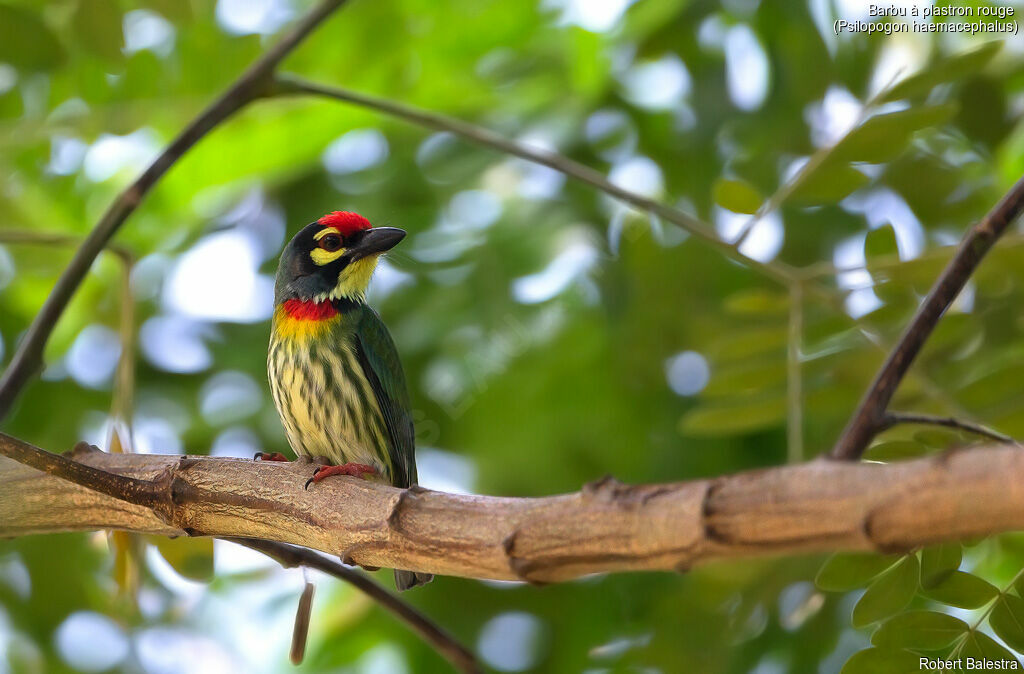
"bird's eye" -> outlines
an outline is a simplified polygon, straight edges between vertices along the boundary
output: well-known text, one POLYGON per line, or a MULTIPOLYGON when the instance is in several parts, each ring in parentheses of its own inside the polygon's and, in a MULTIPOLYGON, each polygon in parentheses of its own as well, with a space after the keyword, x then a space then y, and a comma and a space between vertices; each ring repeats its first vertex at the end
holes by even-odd
POLYGON ((329 252, 333 252, 339 250, 342 246, 342 238, 337 234, 327 234, 320 239, 318 243, 319 248, 329 252))

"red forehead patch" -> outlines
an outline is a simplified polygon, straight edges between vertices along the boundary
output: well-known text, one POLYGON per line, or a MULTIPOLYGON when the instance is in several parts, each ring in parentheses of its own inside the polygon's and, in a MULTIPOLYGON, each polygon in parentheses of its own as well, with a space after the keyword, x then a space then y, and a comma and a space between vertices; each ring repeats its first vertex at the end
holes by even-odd
POLYGON ((357 213, 345 211, 335 211, 325 215, 318 220, 318 224, 337 229, 344 237, 355 232, 371 228, 370 222, 365 218, 357 213))

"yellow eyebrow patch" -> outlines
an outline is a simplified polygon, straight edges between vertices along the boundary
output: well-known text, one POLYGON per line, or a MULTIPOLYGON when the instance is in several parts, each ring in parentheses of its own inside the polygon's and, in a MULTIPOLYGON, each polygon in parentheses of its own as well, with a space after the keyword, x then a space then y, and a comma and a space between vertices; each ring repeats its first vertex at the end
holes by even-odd
POLYGON ((339 258, 347 252, 347 248, 341 248, 335 251, 329 251, 319 248, 315 248, 310 253, 311 258, 315 264, 322 266, 334 261, 339 258))
MULTIPOLYGON (((310 253, 311 258, 316 265, 323 266, 338 259, 346 253, 346 248, 340 248, 335 251, 329 251, 319 248, 315 248, 310 253)), ((317 232, 313 237, 314 241, 318 241, 328 234, 339 234, 338 230, 331 227, 327 227, 317 232)))

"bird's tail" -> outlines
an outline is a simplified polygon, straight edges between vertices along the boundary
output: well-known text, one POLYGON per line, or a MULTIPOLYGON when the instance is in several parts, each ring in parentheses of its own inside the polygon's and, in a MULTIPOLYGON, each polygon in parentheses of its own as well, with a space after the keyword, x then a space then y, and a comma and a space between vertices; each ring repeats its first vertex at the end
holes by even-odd
POLYGON ((398 590, 403 591, 428 583, 433 579, 433 575, 431 574, 395 569, 394 572, 395 583, 398 590))

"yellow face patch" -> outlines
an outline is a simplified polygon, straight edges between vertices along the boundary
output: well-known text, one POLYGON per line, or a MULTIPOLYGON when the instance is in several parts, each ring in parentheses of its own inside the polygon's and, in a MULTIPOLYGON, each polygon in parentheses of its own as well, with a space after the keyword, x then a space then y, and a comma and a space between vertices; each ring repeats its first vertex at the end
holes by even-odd
MULTIPOLYGON (((378 253, 360 259, 348 265, 340 272, 337 284, 329 294, 330 298, 360 298, 364 296, 371 277, 377 265, 380 254, 378 253)), ((348 251, 343 247, 331 252, 317 246, 310 252, 310 256, 314 263, 320 266, 324 266, 340 258, 348 251)), ((313 238, 316 243, 329 234, 338 234, 337 229, 327 227, 315 234, 313 238)))
POLYGON ((367 287, 378 262, 379 254, 374 254, 350 264, 341 272, 338 285, 332 293, 333 296, 355 298, 365 295, 367 287))

